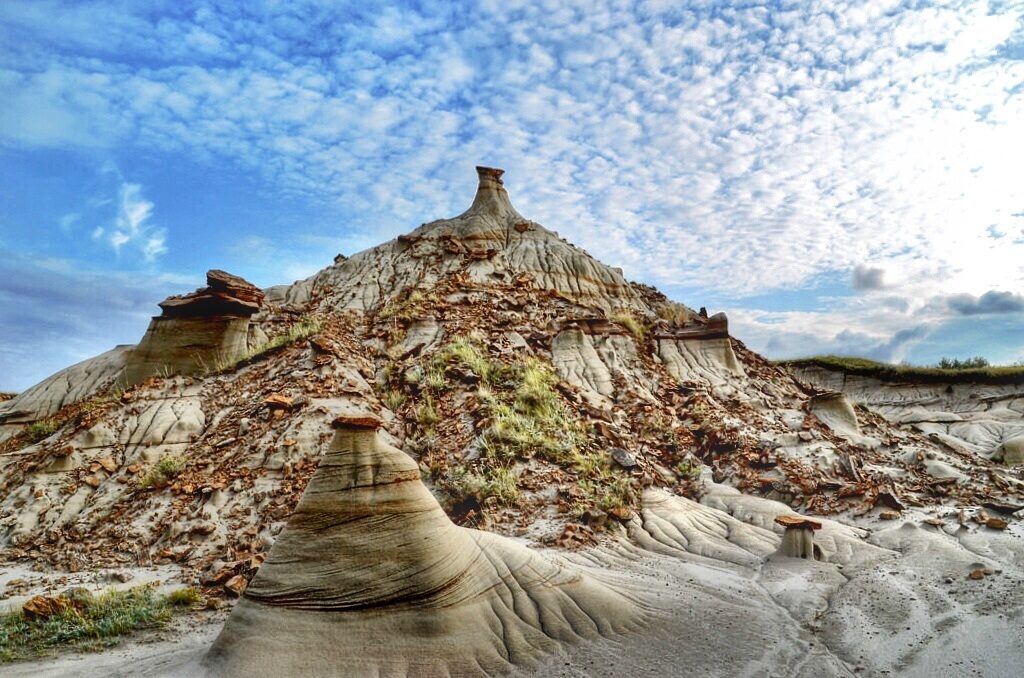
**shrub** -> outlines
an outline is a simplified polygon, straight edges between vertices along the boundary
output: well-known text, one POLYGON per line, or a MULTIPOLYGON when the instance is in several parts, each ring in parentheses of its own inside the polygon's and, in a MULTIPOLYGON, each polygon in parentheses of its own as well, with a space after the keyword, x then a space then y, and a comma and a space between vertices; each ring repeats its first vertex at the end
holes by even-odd
POLYGON ((941 369, 959 370, 962 369, 973 369, 989 367, 990 363, 987 359, 981 356, 961 360, 954 358, 952 359, 944 357, 939 360, 937 367, 941 369))
MULTIPOLYGON (((781 365, 793 368, 818 367, 892 381, 912 380, 927 383, 962 383, 1017 384, 1024 383, 1024 368, 1020 366, 1011 366, 937 367, 926 367, 885 363, 863 358, 831 355, 821 355, 808 358, 780 361, 781 365)), ((972 362, 978 360, 985 361, 985 358, 973 358, 959 363, 972 362)), ((954 360, 946 359, 948 365, 954 364, 954 360)))

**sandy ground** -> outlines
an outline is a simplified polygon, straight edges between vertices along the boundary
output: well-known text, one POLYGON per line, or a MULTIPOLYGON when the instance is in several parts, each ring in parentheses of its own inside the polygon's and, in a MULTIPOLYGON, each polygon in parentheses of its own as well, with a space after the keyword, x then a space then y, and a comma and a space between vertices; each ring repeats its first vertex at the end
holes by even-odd
MULTIPOLYGON (((869 541, 889 551, 855 568, 772 556, 754 569, 694 555, 627 555, 611 551, 573 556, 581 563, 599 567, 610 584, 645 592, 652 608, 652 621, 642 633, 569 647, 521 675, 570 676, 653 676, 676 675, 738 676, 936 676, 959 675, 1002 677, 1017 674, 1024 663, 1024 531, 1018 523, 1003 533, 951 521, 944 529, 920 524, 921 516, 910 514, 904 523, 877 523, 869 541), (986 567, 993 573, 980 580, 967 579, 969 571, 986 567)), ((193 676, 202 673, 198 662, 222 625, 224 614, 191 629, 179 622, 154 643, 135 639, 105 653, 63 655, 54 659, 3 666, 4 676, 193 676)))
POLYGON ((4 665, 0 672, 6 678, 65 677, 70 678, 117 677, 184 677, 201 675, 200 660, 219 632, 227 615, 222 613, 208 619, 179 619, 171 626, 161 631, 159 639, 134 638, 108 651, 97 653, 70 653, 42 661, 20 662, 4 665))

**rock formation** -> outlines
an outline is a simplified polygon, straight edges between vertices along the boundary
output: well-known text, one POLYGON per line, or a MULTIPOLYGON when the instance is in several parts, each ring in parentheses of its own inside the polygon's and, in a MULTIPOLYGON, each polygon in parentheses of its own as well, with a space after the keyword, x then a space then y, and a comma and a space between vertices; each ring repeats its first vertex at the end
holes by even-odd
POLYGON ((864 406, 906 429, 924 434, 938 444, 940 455, 945 456, 951 451, 1013 464, 1024 463, 1024 457, 1017 451, 1024 436, 1024 382, 980 378, 952 380, 936 375, 926 383, 850 373, 808 363, 794 369, 799 378, 818 388, 843 394, 847 399, 864 406))
POLYGON ((420 480, 419 466, 405 454, 377 439, 378 420, 374 417, 345 415, 335 420, 333 439, 282 534, 230 618, 206 660, 212 673, 219 676, 286 675, 488 675, 516 666, 530 666, 542 654, 577 639, 610 636, 637 627, 642 614, 637 602, 559 560, 547 558, 499 536, 455 526, 420 480))
MULTIPOLYGON (((513 209, 499 169, 478 168, 479 186, 470 209, 334 263, 306 280, 261 291, 230 275, 212 271, 205 289, 166 300, 139 347, 119 348, 63 371, 0 405, 0 558, 56 573, 158 564, 212 594, 241 597, 207 661, 216 674, 460 675, 521 670, 548 674, 595 669, 594 661, 567 669, 560 661, 578 651, 612 652, 660 637, 672 650, 659 673, 676 674, 699 667, 732 675, 774 666, 779 674, 849 675, 863 658, 863 639, 833 631, 837 649, 821 649, 818 618, 835 619, 831 599, 853 582, 870 593, 881 561, 899 557, 898 548, 959 549, 950 563, 972 562, 976 540, 1000 529, 999 554, 1011 554, 1024 481, 1009 462, 1020 457, 1024 420, 1017 385, 969 389, 950 384, 864 384, 843 376, 790 372, 744 348, 722 315, 696 312, 624 276, 513 209), (785 517, 822 523, 811 541, 775 521, 785 517), (884 539, 871 531, 918 519, 925 510, 932 522, 884 539), (704 648, 729 642, 739 659, 727 665, 704 648), (693 649, 685 665, 671 662, 683 636, 693 649), (714 609, 713 628, 695 600, 714 609), (658 621, 631 635, 652 614, 658 621), (854 527, 822 517, 839 514, 854 527)), ((1006 616, 986 618, 1000 634, 1021 608, 1007 583, 976 594, 978 609, 997 609, 1009 594, 1006 616)), ((879 672, 898 670, 905 658, 894 649, 891 660, 871 659, 879 672)), ((842 597, 844 613, 859 620, 861 596, 842 597)), ((932 576, 898 582, 909 590, 932 576)), ((936 622, 921 638, 945 634, 936 622)), ((922 618, 942 618, 939 604, 922 618)))
POLYGON ((143 340, 131 351, 124 369, 125 385, 135 385, 154 375, 192 375, 232 364, 247 355, 250 318, 259 311, 264 298, 264 293, 243 279, 219 270, 210 270, 207 274, 207 286, 187 295, 170 297, 159 304, 163 311, 161 315, 153 318, 143 340))

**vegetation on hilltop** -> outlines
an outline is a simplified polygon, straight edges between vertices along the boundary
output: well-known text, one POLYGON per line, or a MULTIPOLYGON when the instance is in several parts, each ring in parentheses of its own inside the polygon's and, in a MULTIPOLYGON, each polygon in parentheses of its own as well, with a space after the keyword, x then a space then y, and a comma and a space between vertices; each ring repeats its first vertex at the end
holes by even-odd
POLYGON ((910 381, 952 383, 980 382, 987 383, 1013 383, 1024 382, 1024 365, 998 366, 991 365, 983 358, 973 358, 964 360, 943 358, 937 366, 917 366, 887 363, 858 357, 830 355, 820 355, 806 358, 778 361, 779 364, 789 367, 817 367, 870 377, 888 381, 910 381))

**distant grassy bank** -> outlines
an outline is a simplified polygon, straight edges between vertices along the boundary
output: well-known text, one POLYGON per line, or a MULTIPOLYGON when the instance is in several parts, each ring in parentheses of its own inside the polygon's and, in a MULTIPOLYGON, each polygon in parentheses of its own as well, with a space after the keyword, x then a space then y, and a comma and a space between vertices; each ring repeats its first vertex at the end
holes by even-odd
POLYGON ((961 368, 949 368, 900 365, 875 361, 857 357, 830 355, 822 355, 791 360, 776 361, 777 364, 794 368, 817 367, 891 381, 911 381, 935 383, 988 383, 993 384, 1024 383, 1024 366, 992 366, 961 368))

